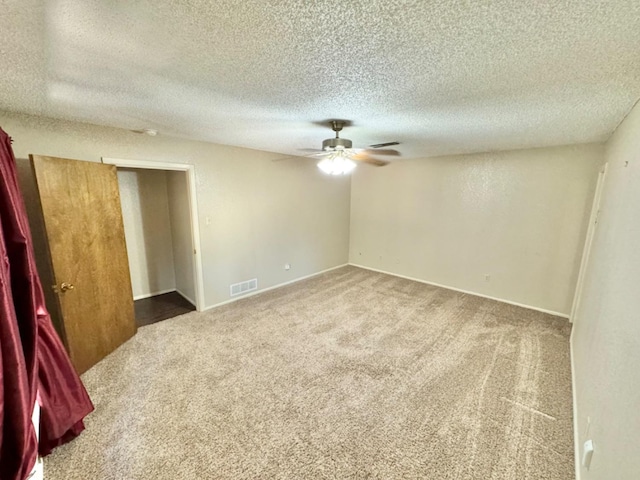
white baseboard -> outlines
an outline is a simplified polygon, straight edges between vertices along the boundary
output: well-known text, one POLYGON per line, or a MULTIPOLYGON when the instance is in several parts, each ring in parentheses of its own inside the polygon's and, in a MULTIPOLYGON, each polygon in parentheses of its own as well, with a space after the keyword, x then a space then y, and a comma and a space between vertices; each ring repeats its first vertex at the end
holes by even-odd
POLYGON ((195 307, 196 307, 196 302, 190 297, 184 293, 179 289, 174 290, 181 296, 195 307))
POLYGON ((353 263, 349 263, 349 265, 360 268, 397 277, 430 285, 480 297, 501 302, 520 307, 568 319, 569 315, 554 311, 515 302, 496 297, 490 296, 467 290, 465 290, 450 286, 436 283, 417 278, 402 275, 395 273, 369 267, 353 263))
POLYGON ((245 295, 236 297, 204 308, 203 311, 209 310, 218 307, 255 295, 279 288, 319 275, 344 267, 350 265, 347 263, 336 266, 311 274, 304 276, 282 283, 266 288, 257 290, 249 293, 245 295))
POLYGON ((580 462, 579 429, 579 422, 577 405, 576 381, 574 356, 573 339, 575 329, 572 329, 569 342, 570 346, 570 355, 572 390, 573 413, 574 447, 575 476, 576 480, 580 480, 581 478, 580 462))
POLYGON ((175 287, 170 289, 168 289, 151 293, 134 296, 134 301, 155 296, 158 295, 169 293, 176 291, 175 287))

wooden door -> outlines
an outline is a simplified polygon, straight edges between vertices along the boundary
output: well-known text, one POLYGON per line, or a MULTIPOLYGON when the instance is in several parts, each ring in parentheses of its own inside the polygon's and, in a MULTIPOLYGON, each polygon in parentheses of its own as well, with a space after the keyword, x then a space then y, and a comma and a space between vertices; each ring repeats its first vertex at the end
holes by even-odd
POLYGON ((65 341, 73 364, 79 373, 83 373, 135 334, 136 330, 131 283, 126 249, 118 184, 115 166, 82 161, 30 155, 32 168, 37 185, 55 285, 44 285, 43 288, 54 288, 64 328, 65 341))

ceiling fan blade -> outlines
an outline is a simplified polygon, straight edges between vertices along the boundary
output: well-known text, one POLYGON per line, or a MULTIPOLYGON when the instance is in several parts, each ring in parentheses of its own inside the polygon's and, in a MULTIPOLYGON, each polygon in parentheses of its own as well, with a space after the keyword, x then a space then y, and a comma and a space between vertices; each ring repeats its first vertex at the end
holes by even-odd
POLYGON ((316 148, 300 148, 302 149, 297 149, 298 151, 305 152, 322 152, 323 150, 316 148))
POLYGON ((304 158, 306 157, 296 156, 282 156, 284 157, 279 157, 271 159, 272 162, 279 162, 287 160, 304 158))
POLYGON ((350 156, 350 160, 351 159, 355 161, 366 163, 376 166, 386 166, 390 162, 371 157, 363 153, 359 154, 355 154, 350 156))
POLYGON ((320 153, 315 153, 303 155, 290 155, 279 157, 272 159, 270 161, 277 162, 286 160, 297 159, 318 158, 327 155, 328 152, 318 152, 320 153))
POLYGON ((401 155, 399 151, 394 149, 384 149, 380 150, 364 149, 363 152, 378 155, 395 156, 399 156, 401 155))
POLYGON ((397 145, 401 144, 399 142, 395 141, 391 142, 389 142, 376 144, 370 145, 370 147, 375 149, 390 146, 397 145))

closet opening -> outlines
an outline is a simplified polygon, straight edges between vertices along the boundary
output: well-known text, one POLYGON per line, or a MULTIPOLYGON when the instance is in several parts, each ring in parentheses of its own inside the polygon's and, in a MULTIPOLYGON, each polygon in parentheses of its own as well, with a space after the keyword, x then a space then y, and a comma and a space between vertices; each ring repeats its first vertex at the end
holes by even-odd
POLYGON ((195 175, 193 165, 104 158, 103 163, 116 165, 136 317, 136 322, 139 327, 195 310, 201 311, 204 307, 201 262, 195 193, 195 175))

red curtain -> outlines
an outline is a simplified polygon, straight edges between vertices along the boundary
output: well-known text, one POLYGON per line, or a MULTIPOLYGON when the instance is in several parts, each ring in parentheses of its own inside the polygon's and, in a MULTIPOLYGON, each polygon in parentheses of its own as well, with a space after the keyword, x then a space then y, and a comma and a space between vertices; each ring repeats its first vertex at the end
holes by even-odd
POLYGON ((84 429, 83 418, 93 410, 93 406, 54 329, 44 303, 44 296, 36 268, 32 242, 23 200, 18 186, 15 162, 9 136, 0 128, 0 479, 5 480, 24 480, 30 472, 38 451, 44 456, 57 446, 74 438, 84 429), (38 392, 41 405, 40 440, 37 444, 31 417, 38 392))

